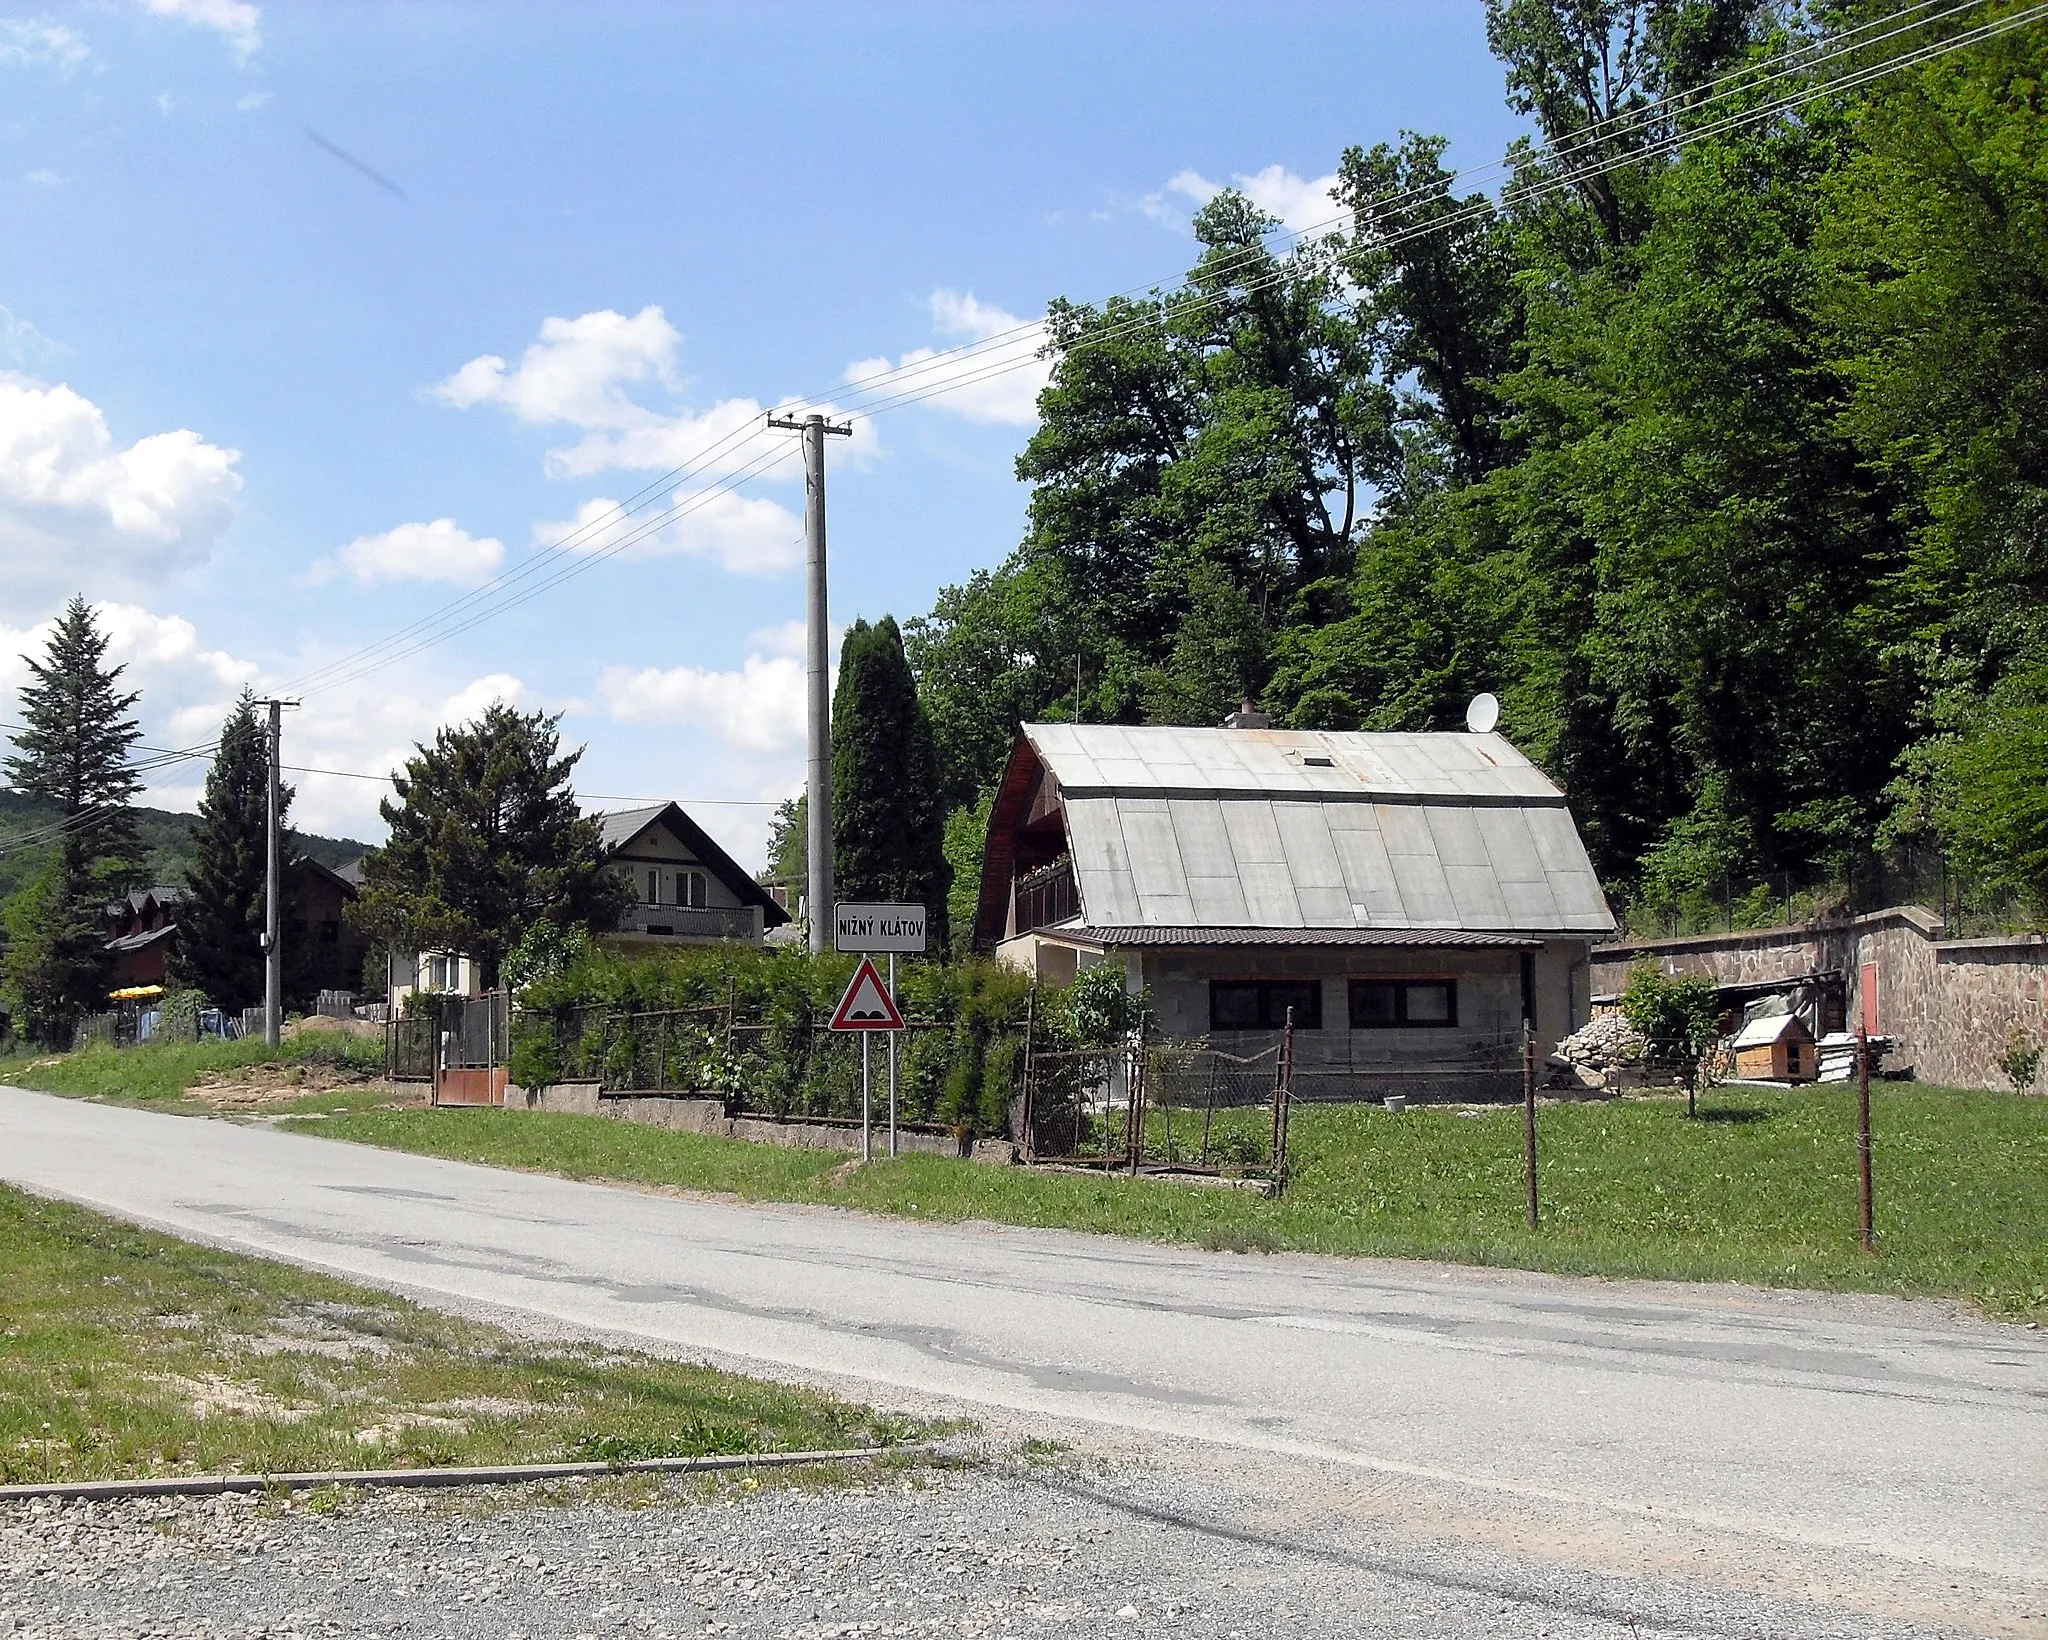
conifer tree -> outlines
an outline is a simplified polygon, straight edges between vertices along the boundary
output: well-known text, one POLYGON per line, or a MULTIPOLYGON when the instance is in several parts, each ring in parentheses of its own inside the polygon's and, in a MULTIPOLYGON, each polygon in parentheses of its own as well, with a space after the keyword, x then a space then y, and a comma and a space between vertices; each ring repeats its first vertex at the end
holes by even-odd
POLYGON ((24 656, 32 679, 20 692, 21 729, 12 739, 17 753, 6 760, 6 770, 16 792, 54 800, 63 815, 45 867, 4 909, 10 939, 4 973, 26 1031, 46 1044, 68 1048, 71 1025, 79 1015, 104 1007, 113 961, 106 948, 105 905, 140 873, 139 841, 130 804, 141 783, 127 765, 128 750, 140 732, 129 714, 139 696, 117 690, 123 667, 105 665, 107 641, 82 597, 74 597, 60 616, 41 661, 24 656))
POLYGON ((843 900, 924 904, 927 908, 932 951, 946 950, 948 869, 944 852, 944 815, 933 731, 918 696, 897 623, 887 615, 875 626, 858 620, 843 640, 833 711, 833 814, 835 892, 843 900))
POLYGON ((389 950, 460 951, 476 960, 486 987, 497 985, 501 961, 538 920, 608 933, 631 899, 630 887, 604 860, 599 821, 581 816, 569 780, 582 749, 561 754, 557 717, 494 703, 478 721, 440 731, 431 747, 421 744, 394 782, 397 799, 379 804, 391 838, 363 858, 364 888, 348 917, 389 950))
POLYGON ((110 893, 123 887, 140 868, 140 848, 130 805, 142 782, 128 767, 128 750, 141 732, 129 714, 140 695, 116 690, 125 667, 104 664, 108 641, 83 598, 75 595, 58 620, 41 661, 23 656, 33 679, 19 693, 23 727, 12 739, 17 751, 4 765, 15 792, 52 799, 62 807, 66 856, 83 866, 110 893))
MULTIPOLYGON (((175 965, 179 979, 203 992, 216 1006, 237 1011, 263 1001, 264 961, 260 936, 264 930, 267 859, 267 745, 251 694, 246 689, 222 729, 216 756, 207 777, 195 839, 197 860, 188 877, 188 898, 178 911, 179 941, 175 965)), ((288 990, 303 989, 288 983, 306 955, 304 939, 292 939, 304 920, 288 915, 284 932, 288 990)), ((297 855, 291 831, 281 829, 280 874, 288 870, 297 855)), ((280 826, 284 829, 293 793, 289 786, 280 786, 280 826)))

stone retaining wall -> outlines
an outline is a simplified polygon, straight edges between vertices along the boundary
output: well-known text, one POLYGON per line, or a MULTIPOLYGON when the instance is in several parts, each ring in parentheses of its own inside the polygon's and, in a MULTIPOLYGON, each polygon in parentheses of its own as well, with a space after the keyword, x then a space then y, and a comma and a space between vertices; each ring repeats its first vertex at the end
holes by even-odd
MULTIPOLYGON (((835 1122, 789 1121, 760 1116, 727 1116, 720 1098, 659 1094, 604 1094, 597 1083, 562 1083, 532 1089, 510 1088, 505 1102, 515 1108, 600 1116, 664 1129, 796 1148, 860 1150, 860 1126, 835 1122)), ((966 1153, 955 1134, 898 1129, 898 1153, 960 1157, 966 1153)), ((877 1148, 887 1145, 886 1111, 879 1114, 874 1129, 877 1148)))
POLYGON ((1598 947, 1593 954, 1594 994, 1619 993, 1634 962, 1649 959, 1671 974, 1702 974, 1725 986, 1751 985, 1827 972, 1841 974, 1851 1029, 1860 1016, 1895 1045, 1887 1064, 1911 1067, 1920 1080, 1954 1086, 2005 1089, 2011 1086, 1999 1064, 2016 1034, 2038 1045, 2048 1042, 2048 940, 2037 934, 1946 940, 1942 921, 1922 907, 1895 907, 1837 924, 1790 927, 1598 947))

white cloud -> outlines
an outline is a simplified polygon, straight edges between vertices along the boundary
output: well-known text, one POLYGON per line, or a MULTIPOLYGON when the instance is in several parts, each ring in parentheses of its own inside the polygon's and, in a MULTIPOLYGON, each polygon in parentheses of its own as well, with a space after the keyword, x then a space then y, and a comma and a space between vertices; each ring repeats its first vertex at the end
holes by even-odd
POLYGON ((260 7, 245 0, 141 0, 142 7, 149 15, 178 20, 218 33, 229 46, 237 62, 245 64, 260 46, 260 7))
MULTIPOLYGON (((1276 163, 1252 174, 1235 173, 1230 185, 1293 232, 1305 233, 1313 229, 1328 231, 1343 227, 1346 213, 1336 197, 1337 173, 1308 180, 1276 163)), ((1140 207, 1155 219, 1177 224, 1184 219, 1186 208, 1173 205, 1175 197, 1198 209, 1223 191, 1224 186, 1186 168, 1168 180, 1163 190, 1145 197, 1140 207)))
POLYGON ((236 101, 237 110, 248 112, 260 110, 272 99, 272 93, 268 91, 255 91, 246 94, 236 101))
POLYGON ((24 180, 32 185, 42 187, 55 187, 61 185, 66 179, 56 172, 41 168, 37 168, 25 173, 24 180))
POLYGON ((618 666, 606 668, 599 678, 599 693, 607 713, 616 721, 639 723, 688 723, 701 727, 734 748, 756 752, 777 752, 801 744, 805 737, 805 674, 802 662, 792 656, 751 654, 737 671, 717 671, 688 666, 665 669, 618 666))
POLYGON ((242 480, 235 468, 240 452, 208 443, 188 428, 151 435, 123 448, 117 445, 99 408, 66 385, 49 386, 19 373, 0 371, 0 576, 32 582, 47 579, 53 569, 75 583, 81 558, 128 581, 202 561, 227 523, 242 480))
POLYGON ((45 335, 30 321, 20 318, 4 305, 0 303, 0 352, 20 365, 47 360, 70 351, 60 343, 45 335))
POLYGON ((802 521, 780 502, 728 492, 697 491, 679 491, 629 517, 617 517, 618 503, 602 496, 585 502, 572 520, 536 524, 535 541, 581 555, 616 549, 621 556, 640 559, 679 555, 716 557, 726 572, 747 575, 776 575, 799 566, 803 557, 802 521), (674 506, 691 509, 658 528, 649 529, 652 522, 674 506))
POLYGON ((911 350, 893 362, 885 356, 856 361, 845 370, 847 383, 881 396, 934 392, 933 404, 975 421, 1028 427, 1037 425, 1037 398, 1049 378, 1050 363, 1036 355, 1043 344, 1043 321, 1025 321, 970 294, 940 288, 927 299, 933 327, 942 336, 961 338, 964 345, 991 344, 960 355, 928 347, 911 350))
MULTIPOLYGON (((723 400, 702 411, 655 409, 633 391, 655 389, 672 396, 684 388, 674 366, 682 338, 660 307, 652 304, 630 317, 613 310, 597 310, 572 319, 550 316, 515 365, 497 354, 479 356, 427 390, 429 396, 458 409, 492 404, 531 424, 568 427, 584 434, 577 443, 549 451, 546 465, 553 476, 585 476, 608 470, 657 471, 704 464, 690 476, 701 484, 715 482, 739 471, 768 449, 759 437, 766 405, 748 396, 723 400)), ((835 461, 861 463, 880 448, 871 422, 860 422, 846 445, 835 448, 835 461)), ((785 403, 778 411, 830 407, 785 403)), ((785 479, 794 475, 787 463, 773 475, 785 479)))
POLYGON ((172 92, 166 90, 158 93, 154 99, 155 105, 162 116, 168 117, 173 111, 176 105, 176 99, 172 92))
POLYGON ((46 19, 18 20, 0 19, 0 66, 51 66, 61 77, 68 77, 93 56, 82 36, 66 26, 46 19))
POLYGON ((748 644, 752 648, 770 655, 802 657, 805 652, 807 625, 803 619, 794 619, 773 626, 756 629, 748 635, 748 644))
POLYGON ((505 550, 499 539, 472 536, 446 517, 426 523, 408 523, 379 534, 357 537, 331 559, 314 565, 313 580, 325 583, 344 571, 362 585, 398 580, 432 581, 471 585, 487 580, 503 563, 505 550))

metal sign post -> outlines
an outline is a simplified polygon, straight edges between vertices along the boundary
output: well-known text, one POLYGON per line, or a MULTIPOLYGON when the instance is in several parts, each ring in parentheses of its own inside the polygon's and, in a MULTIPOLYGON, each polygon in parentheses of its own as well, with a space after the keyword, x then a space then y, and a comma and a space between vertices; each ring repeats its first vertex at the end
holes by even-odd
MULTIPOLYGON (((897 1034, 903 1028, 897 990, 897 955, 924 953, 927 942, 927 912, 923 904, 841 903, 834 908, 834 947, 841 953, 888 954, 887 1004, 896 1021, 888 1028, 888 1155, 898 1155, 899 1061, 897 1034)), ((863 1037, 863 1158, 870 1157, 868 1110, 870 1086, 866 1045, 863 1037)), ((861 981, 858 973, 846 996, 851 1000, 861 981)), ((872 964, 863 962, 863 970, 872 974, 872 964)), ((850 1012, 843 1000, 840 1013, 850 1012)))

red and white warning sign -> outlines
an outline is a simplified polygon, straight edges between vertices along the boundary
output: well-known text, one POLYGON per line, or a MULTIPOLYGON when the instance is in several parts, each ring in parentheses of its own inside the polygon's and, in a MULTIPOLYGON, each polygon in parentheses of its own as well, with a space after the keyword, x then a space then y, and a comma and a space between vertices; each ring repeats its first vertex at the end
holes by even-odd
POLYGON ((829 1028, 835 1031, 898 1030, 905 1028, 903 1017, 871 960, 864 956, 829 1023, 829 1028))

